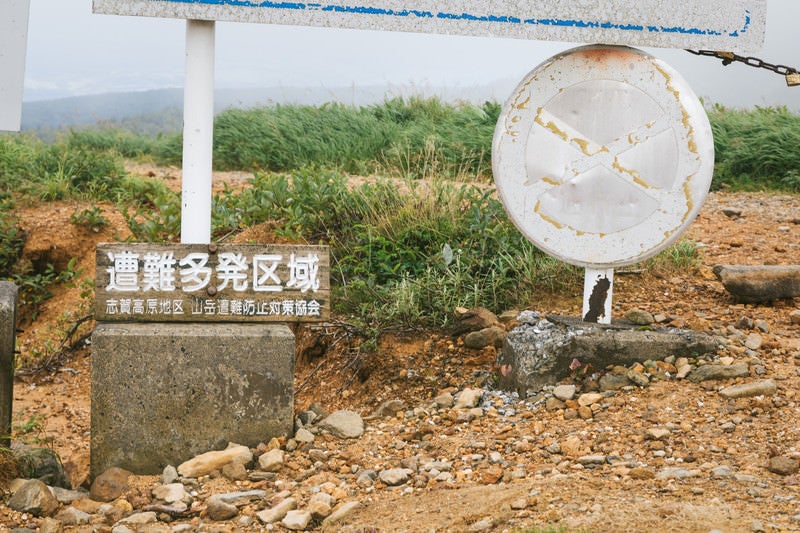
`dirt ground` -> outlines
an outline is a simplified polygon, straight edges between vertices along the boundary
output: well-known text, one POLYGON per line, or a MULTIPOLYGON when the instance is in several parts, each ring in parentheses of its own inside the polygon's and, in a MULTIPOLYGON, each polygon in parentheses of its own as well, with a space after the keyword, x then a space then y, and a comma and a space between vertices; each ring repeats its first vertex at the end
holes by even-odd
MULTIPOLYGON (((736 304, 711 272, 715 264, 800 264, 800 196, 772 194, 712 192, 687 235, 702 247, 702 265, 696 270, 661 275, 637 271, 617 274, 614 291, 616 317, 635 307, 668 316, 672 325, 710 332, 723 332, 744 317, 764 321, 769 326, 758 354, 759 379, 773 378, 780 388, 777 397, 725 401, 716 389, 738 381, 702 384, 671 380, 621 395, 603 415, 591 420, 565 420, 563 412, 515 406, 513 416, 498 411, 466 424, 445 417, 425 419, 435 435, 412 444, 429 456, 454 460, 493 449, 502 450, 510 464, 507 470, 521 469, 527 475, 494 483, 468 481, 408 491, 381 489, 359 494, 363 507, 349 522, 350 531, 511 531, 532 525, 555 524, 569 531, 800 531, 800 478, 773 474, 765 468, 771 455, 800 455, 800 325, 790 323, 789 313, 800 306, 800 299, 757 305, 736 304), (652 474, 613 468, 584 468, 571 461, 554 462, 543 450, 554 442, 576 442, 583 453, 632 454, 655 473, 670 466, 692 467, 702 474, 690 479, 654 479, 652 474), (642 434, 654 424, 679 427, 671 447, 672 462, 655 453, 642 434), (742 479, 708 474, 719 465, 730 465, 742 479), (739 417, 735 431, 720 430, 720 423, 739 417)), ((422 331, 386 335, 377 354, 368 356, 358 350, 358 338, 344 321, 297 329, 296 410, 301 411, 316 401, 329 411, 345 407, 367 416, 384 400, 399 399, 412 409, 444 392, 491 385, 496 349, 470 350, 446 332, 422 331)), ((17 375, 14 393, 15 439, 50 443, 60 455, 75 487, 87 484, 89 467, 90 393, 91 348, 83 340, 94 324, 89 319, 72 332, 72 326, 90 312, 90 299, 81 295, 85 286, 57 286, 35 317, 23 316, 18 341, 21 360, 30 362, 35 353, 49 363, 43 371, 17 375), (67 331, 77 348, 62 356, 56 352, 67 331)), ((63 268, 74 257, 83 277, 93 278, 95 244, 126 236, 124 221, 112 205, 100 205, 109 225, 96 231, 68 223, 71 213, 86 206, 72 202, 20 207, 19 214, 28 238, 24 257, 34 262, 49 262, 63 268)), ((337 444, 343 457, 362 457, 362 461, 386 466, 409 454, 397 443, 424 423, 419 420, 403 420, 402 414, 388 422, 368 422, 371 430, 355 443, 337 444)), ((579 316, 582 286, 574 294, 530 302, 528 307, 539 312, 579 316)), ((19 515, 0 504, 0 529, 18 526, 19 515)), ((175 181, 179 177, 174 170, 155 170, 155 177, 175 181)), ((269 236, 268 228, 253 228, 246 237, 269 236)))

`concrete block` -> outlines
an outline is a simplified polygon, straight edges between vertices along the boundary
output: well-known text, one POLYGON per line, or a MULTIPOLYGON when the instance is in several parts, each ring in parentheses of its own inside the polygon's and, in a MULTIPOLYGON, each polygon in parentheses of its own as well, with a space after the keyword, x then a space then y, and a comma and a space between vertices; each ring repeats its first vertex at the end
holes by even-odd
POLYGON ((8 447, 10 442, 12 414, 15 340, 16 332, 16 317, 18 294, 18 289, 15 284, 5 281, 0 281, 0 445, 8 447))
POLYGON ((192 324, 98 323, 92 335, 91 472, 93 478, 109 467, 118 466, 138 474, 157 474, 168 464, 177 465, 201 453, 224 448, 230 441, 252 447, 273 437, 293 434, 293 414, 294 336, 285 324, 192 324))

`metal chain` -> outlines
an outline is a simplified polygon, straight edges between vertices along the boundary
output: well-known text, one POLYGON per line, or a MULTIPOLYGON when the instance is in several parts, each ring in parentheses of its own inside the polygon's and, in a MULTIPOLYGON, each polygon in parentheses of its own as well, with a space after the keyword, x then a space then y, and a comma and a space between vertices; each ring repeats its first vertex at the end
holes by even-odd
POLYGON ((741 56, 736 53, 705 50, 685 50, 694 55, 715 57, 722 60, 722 64, 726 66, 734 62, 740 62, 752 67, 765 69, 781 75, 786 78, 787 85, 792 86, 800 86, 800 72, 795 68, 783 65, 772 64, 755 57, 749 57, 741 56))

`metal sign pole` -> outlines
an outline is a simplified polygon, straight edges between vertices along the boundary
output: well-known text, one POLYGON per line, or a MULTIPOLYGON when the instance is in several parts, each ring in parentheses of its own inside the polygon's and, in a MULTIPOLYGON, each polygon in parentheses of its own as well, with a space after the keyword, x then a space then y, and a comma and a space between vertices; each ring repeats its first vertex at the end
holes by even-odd
POLYGON ((613 268, 605 269, 601 269, 585 268, 583 309, 582 314, 583 321, 604 324, 611 324, 611 309, 613 290, 613 276, 614 272, 613 268))
POLYGON ((194 244, 210 243, 211 234, 212 163, 214 96, 215 31, 215 21, 186 20, 186 51, 185 70, 182 193, 181 243, 194 244))

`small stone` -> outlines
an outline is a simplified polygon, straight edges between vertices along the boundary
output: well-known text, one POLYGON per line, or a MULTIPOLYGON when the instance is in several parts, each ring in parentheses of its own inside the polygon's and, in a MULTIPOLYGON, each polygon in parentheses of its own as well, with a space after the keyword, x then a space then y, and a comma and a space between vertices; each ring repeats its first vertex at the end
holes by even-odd
POLYGON ((346 519, 354 512, 361 507, 361 503, 357 501, 352 501, 343 503, 336 507, 329 517, 323 522, 323 525, 331 525, 346 519))
POLYGON ((796 325, 800 324, 800 309, 796 309, 790 312, 789 317, 791 324, 796 325))
POLYGON ((168 503, 172 503, 180 501, 184 501, 190 497, 181 483, 171 483, 173 484, 163 485, 155 488, 151 491, 154 498, 168 503))
POLYGON ((58 508, 58 501, 48 487, 43 483, 37 479, 29 479, 22 484, 8 501, 8 506, 16 511, 23 513, 29 513, 35 516, 51 516, 58 508))
POLYGON ((734 378, 739 377, 745 377, 749 375, 749 365, 743 362, 730 365, 703 365, 696 368, 688 375, 687 380, 694 382, 700 382, 710 380, 717 380, 734 378))
POLYGON ((632 479, 639 480, 643 480, 652 479, 655 477, 655 473, 653 471, 643 467, 636 467, 629 470, 628 474, 632 479))
MULTIPOLYGON (((54 518, 46 517, 41 519, 39 524, 38 533, 63 533, 65 524, 60 521, 61 520, 54 518)), ((84 522, 79 525, 83 525, 89 522, 84 522)), ((13 529, 10 531, 14 531, 13 529)))
POLYGON ((352 411, 346 410, 338 410, 324 418, 319 424, 318 427, 329 432, 339 438, 353 439, 362 436, 364 432, 364 422, 360 415, 352 411))
POLYGON ((281 525, 286 528, 293 531, 304 531, 308 526, 311 521, 312 517, 310 512, 306 510, 290 510, 281 521, 281 525))
POLYGON ((184 477, 195 478, 203 475, 207 475, 214 471, 221 470, 225 464, 236 462, 240 462, 246 464, 253 460, 252 453, 248 447, 232 443, 229 443, 228 447, 224 450, 218 451, 212 451, 201 454, 185 462, 178 466, 177 470, 180 475, 184 477))
POLYGON ((553 391, 553 396, 559 400, 564 401, 568 401, 573 399, 575 395, 576 391, 576 387, 573 383, 568 385, 560 385, 555 387, 553 391))
POLYGON ((501 326, 492 326, 480 330, 467 333, 464 337, 464 346, 471 349, 479 350, 489 346, 494 346, 498 348, 502 347, 504 341, 507 335, 506 330, 501 326))
POLYGON ((121 519, 117 524, 129 526, 137 526, 133 528, 138 530, 138 526, 142 526, 156 522, 157 522, 157 513, 150 511, 145 512, 138 512, 121 519))
POLYGON ((641 387, 646 387, 650 385, 649 379, 644 373, 640 372, 630 369, 625 374, 628 380, 629 380, 635 385, 641 387))
POLYGON ((491 465, 489 468, 481 472, 480 479, 482 484, 490 485, 498 483, 503 477, 504 472, 503 468, 499 465, 491 465))
POLYGON ((725 478, 732 477, 733 474, 730 466, 724 465, 719 466, 715 467, 711 470, 711 474, 712 478, 725 478))
POLYGON ((454 406, 455 409, 467 409, 477 407, 484 393, 483 389, 474 389, 466 388, 460 392, 456 398, 454 406))
POLYGON ((585 455, 587 456, 582 456, 578 458, 578 462, 583 465, 600 465, 605 464, 606 460, 606 456, 602 455, 585 455))
POLYGON ((770 379, 730 386, 720 390, 720 395, 726 398, 730 399, 750 397, 761 396, 772 396, 776 394, 777 390, 776 383, 770 379))
POLYGON ((321 492, 313 495, 310 498, 307 507, 313 518, 317 520, 321 520, 327 517, 331 514, 334 503, 334 498, 329 494, 321 492))
POLYGON ((646 431, 645 436, 646 439, 660 441, 666 440, 671 434, 671 432, 668 428, 658 427, 650 428, 646 431))
POLYGON ((762 337, 757 333, 752 333, 747 336, 744 344, 746 348, 752 350, 756 350, 760 349, 763 343, 762 337))
POLYGON ((592 409, 588 406, 580 406, 577 411, 579 417, 584 420, 588 420, 593 418, 593 413, 592 409))
POLYGON ((775 456, 770 458, 768 469, 771 472, 779 475, 786 476, 797 473, 800 468, 800 462, 796 459, 786 456, 775 456))
POLYGON ((512 510, 522 510, 527 508, 528 507, 528 503, 527 498, 517 498, 510 503, 510 506, 512 510))
POLYGON ((315 435, 306 429, 304 428, 300 428, 295 432, 294 439, 297 443, 308 444, 313 443, 315 439, 315 435))
POLYGON ((635 308, 628 311, 625 315, 625 319, 633 324, 638 325, 645 326, 653 324, 655 320, 653 315, 646 311, 636 308, 635 308))
POLYGON ((229 480, 234 481, 242 481, 247 479, 248 474, 246 468, 242 463, 238 462, 233 462, 223 466, 221 472, 224 477, 229 480))
POLYGON ((282 520, 290 510, 294 510, 297 506, 297 499, 289 497, 281 501, 269 509, 263 510, 255 514, 262 523, 269 524, 282 520))
POLYGON ((454 335, 460 335, 467 332, 481 330, 499 324, 500 322, 496 315, 490 311, 481 307, 470 309, 460 307, 455 309, 455 314, 457 322, 454 331, 454 335))
POLYGON ((734 219, 739 219, 742 215, 742 211, 740 208, 728 206, 729 207, 722 207, 721 210, 724 215, 729 218, 734 219))
POLYGON ((279 449, 272 449, 261 455, 258 460, 260 469, 266 472, 278 472, 284 463, 284 452, 279 449))
POLYGON ((698 475, 697 471, 679 467, 669 467, 664 469, 660 471, 655 475, 656 479, 666 480, 669 479, 682 479, 694 477, 698 475))
POLYGON ((768 324, 765 320, 761 319, 757 319, 759 320, 755 320, 754 325, 755 328, 763 333, 768 333, 770 332, 770 328, 768 324))
POLYGON ((162 472, 162 476, 161 480, 163 485, 168 485, 178 480, 179 476, 176 468, 172 465, 167 465, 162 472))
POLYGON ((395 468, 391 469, 383 470, 379 473, 379 479, 385 484, 389 486, 394 486, 401 485, 407 482, 412 472, 411 470, 403 468, 395 468))
POLYGON ((91 515, 72 506, 68 506, 58 513, 55 518, 65 526, 75 526, 88 524, 91 519, 91 515))
POLYGON ((566 408, 566 404, 561 400, 555 397, 548 397, 545 401, 545 408, 549 411, 553 411, 566 408))
POLYGON ((225 502, 223 499, 216 496, 211 496, 206 502, 206 512, 209 519, 216 521, 221 521, 228 520, 238 515, 238 509, 235 505, 225 502))
POLYGON ((435 405, 440 408, 451 408, 454 404, 454 399, 452 393, 446 392, 439 395, 433 400, 435 405))
POLYGON ((130 489, 127 482, 129 477, 133 475, 131 472, 117 467, 111 467, 96 478, 92 484, 90 490, 90 495, 91 499, 101 502, 109 502, 117 498, 130 489))
POLYGON ((626 386, 630 385, 629 379, 624 375, 618 375, 609 373, 602 375, 598 383, 601 391, 619 390, 626 386))
POLYGON ((604 398, 603 394, 597 393, 585 393, 580 396, 577 401, 580 406, 590 406, 594 404, 600 403, 604 398))

